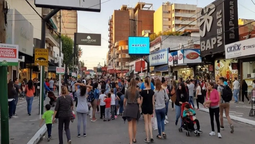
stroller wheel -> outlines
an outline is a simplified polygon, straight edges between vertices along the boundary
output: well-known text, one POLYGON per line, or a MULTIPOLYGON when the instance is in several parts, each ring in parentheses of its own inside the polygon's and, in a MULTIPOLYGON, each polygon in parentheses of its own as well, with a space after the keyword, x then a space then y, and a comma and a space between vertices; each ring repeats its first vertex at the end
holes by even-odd
POLYGON ((181 128, 179 128, 179 132, 183 132, 183 129, 181 128))

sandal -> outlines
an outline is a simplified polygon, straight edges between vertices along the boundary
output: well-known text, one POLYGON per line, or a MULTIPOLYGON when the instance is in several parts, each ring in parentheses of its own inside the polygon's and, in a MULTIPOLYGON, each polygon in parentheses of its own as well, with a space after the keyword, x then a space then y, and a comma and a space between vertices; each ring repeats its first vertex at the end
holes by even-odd
POLYGON ((137 140, 135 139, 134 138, 133 143, 137 143, 137 140))
POLYGON ((163 134, 162 134, 164 139, 166 139, 166 137, 167 137, 165 133, 163 134))
POLYGON ((162 136, 159 135, 155 136, 159 139, 162 139, 162 136))
POLYGON ((146 137, 144 140, 145 143, 149 143, 151 142, 146 140, 148 139, 146 137))

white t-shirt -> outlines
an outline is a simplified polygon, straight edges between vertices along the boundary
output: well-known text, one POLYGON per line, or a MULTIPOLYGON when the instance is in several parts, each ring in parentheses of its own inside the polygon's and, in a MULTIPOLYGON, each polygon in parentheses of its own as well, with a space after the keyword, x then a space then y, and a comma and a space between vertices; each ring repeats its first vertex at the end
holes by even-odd
POLYGON ((201 87, 199 86, 197 86, 196 91, 197 95, 202 95, 201 91, 201 87))
POLYGON ((111 105, 115 105, 115 94, 111 94, 111 105))
POLYGON ((83 82, 86 86, 86 80, 84 78, 83 82))
POLYGON ((235 89, 239 89, 240 85, 240 84, 236 79, 233 84, 234 88, 235 89))
POLYGON ((54 84, 54 80, 50 80, 49 82, 50 86, 50 88, 53 88, 54 84))
POLYGON ((99 98, 100 100, 100 106, 104 106, 105 104, 104 99, 106 95, 104 94, 100 94, 99 98))

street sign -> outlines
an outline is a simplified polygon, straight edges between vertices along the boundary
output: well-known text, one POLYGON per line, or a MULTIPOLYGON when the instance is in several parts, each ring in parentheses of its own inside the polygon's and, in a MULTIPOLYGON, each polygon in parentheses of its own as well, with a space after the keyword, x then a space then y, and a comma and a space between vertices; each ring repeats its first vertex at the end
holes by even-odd
POLYGON ((2 65, 17 66, 18 64, 18 58, 19 46, 17 45, 4 44, 0 43, 0 66, 2 65), (4 62, 6 63, 3 63, 4 62))
POLYGON ((48 57, 49 53, 48 55, 48 49, 36 48, 35 51, 35 57, 34 62, 36 65, 43 66, 48 66, 48 57))
POLYGON ((64 74, 65 72, 65 68, 61 67, 56 67, 56 73, 59 74, 64 74))

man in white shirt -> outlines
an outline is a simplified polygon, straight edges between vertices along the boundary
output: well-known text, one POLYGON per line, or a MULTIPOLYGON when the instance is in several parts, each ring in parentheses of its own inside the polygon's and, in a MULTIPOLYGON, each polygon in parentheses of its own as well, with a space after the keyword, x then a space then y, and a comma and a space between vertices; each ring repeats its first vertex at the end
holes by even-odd
POLYGON ((235 77, 235 81, 233 83, 233 87, 234 93, 233 93, 235 101, 235 103, 238 103, 239 94, 240 88, 240 84, 237 80, 237 77, 235 77))
POLYGON ((49 87, 52 91, 54 87, 54 81, 52 77, 51 80, 49 82, 50 86, 49 87))

